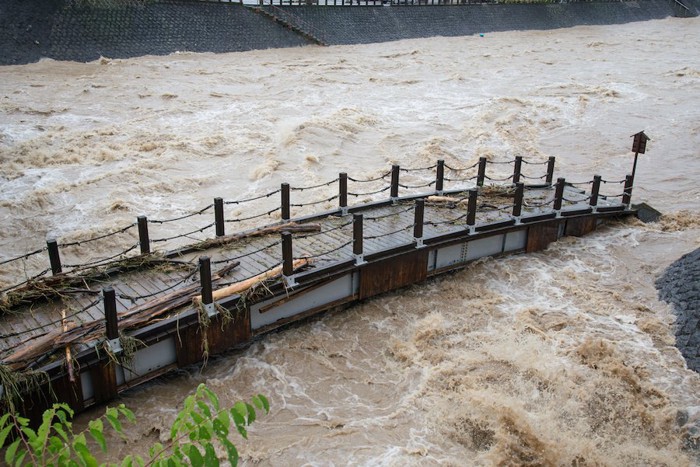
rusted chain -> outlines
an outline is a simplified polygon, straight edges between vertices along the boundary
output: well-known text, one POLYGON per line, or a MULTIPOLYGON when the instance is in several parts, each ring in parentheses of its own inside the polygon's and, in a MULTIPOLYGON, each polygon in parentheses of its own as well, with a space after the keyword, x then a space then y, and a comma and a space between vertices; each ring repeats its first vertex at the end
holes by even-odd
POLYGON ((524 164, 533 165, 546 165, 550 162, 549 161, 535 162, 530 162, 523 158, 524 159, 521 159, 524 164))
POLYGON ((416 223, 411 223, 411 224, 407 226, 397 230, 390 232, 374 236, 372 236, 364 237, 364 240, 371 240, 390 236, 410 229, 414 227, 416 223))
POLYGON ((6 334, 0 334, 0 339, 12 337, 17 337, 29 333, 36 331, 41 330, 52 325, 61 323, 66 319, 71 318, 80 314, 95 306, 104 299, 100 296, 96 300, 77 311, 66 315, 66 316, 54 321, 33 328, 6 334))
POLYGON ((468 167, 462 168, 455 168, 445 164, 445 168, 446 168, 452 171, 462 171, 469 170, 478 166, 479 164, 478 162, 468 167))
POLYGON ((8 264, 8 263, 20 260, 29 258, 31 256, 45 252, 48 248, 47 247, 43 247, 34 251, 26 253, 22 255, 5 260, 1 261, 0 265, 8 264))
POLYGON ((611 183, 617 184, 621 184, 625 183, 626 180, 622 179, 624 180, 607 181, 609 180, 601 180, 604 184, 611 183))
POLYGON ((406 185, 399 183, 398 186, 407 189, 412 189, 428 187, 433 185, 437 182, 434 180, 432 181, 424 184, 418 185, 406 185))
POLYGON ((529 203, 525 201, 523 202, 523 206, 526 207, 533 207, 537 208, 546 206, 554 203, 555 199, 549 200, 551 201, 540 203, 529 203))
POLYGON ((361 183, 365 183, 377 181, 384 179, 389 175, 391 174, 391 170, 382 175, 375 178, 369 179, 356 179, 348 176, 348 180, 354 182, 361 183))
POLYGON ((77 246, 106 238, 123 233, 127 231, 137 225, 135 222, 125 227, 116 231, 86 240, 77 241, 59 244, 58 243, 58 247, 63 248, 77 246))
POLYGON ((387 187, 380 189, 376 191, 363 193, 357 193, 349 192, 347 193, 348 195, 358 197, 363 196, 372 195, 384 192, 390 190, 391 186, 387 186, 387 187))
POLYGON ((310 259, 319 258, 323 256, 325 256, 340 250, 352 244, 354 240, 351 240, 333 249, 326 251, 325 252, 313 255, 305 256, 305 258, 310 259))
POLYGON ((584 185, 588 185, 593 183, 593 180, 588 181, 584 182, 571 182, 567 180, 566 183, 568 185, 577 186, 584 185))
POLYGON ((44 276, 49 272, 51 271, 51 268, 48 268, 35 275, 24 281, 19 283, 0 290, 0 293, 4 293, 13 289, 20 287, 38 279, 44 276))
POLYGON ((149 294, 136 296, 132 296, 125 294, 120 294, 118 295, 120 298, 127 299, 134 303, 138 300, 143 299, 150 298, 168 291, 172 290, 177 287, 183 284, 189 280, 196 275, 199 271, 199 264, 193 264, 194 267, 193 270, 184 277, 175 283, 165 288, 149 294))
POLYGON ((576 204, 584 202, 590 200, 591 198, 592 197, 588 196, 581 199, 574 200, 564 197, 562 197, 562 200, 573 204, 576 204))
POLYGON ((265 198, 268 198, 276 194, 280 193, 281 189, 277 189, 276 191, 270 192, 266 194, 251 198, 241 200, 229 201, 225 201, 224 204, 226 205, 237 204, 241 204, 265 198))
POLYGON ((486 163, 489 164, 499 165, 514 164, 515 160, 510 161, 498 162, 487 160, 486 159, 486 163))
POLYGON ((163 224, 181 220, 199 215, 200 215, 212 208, 215 205, 211 204, 195 212, 178 217, 169 219, 161 220, 155 220, 149 219, 148 222, 155 224, 163 224))
POLYGON ((335 195, 329 198, 311 202, 296 204, 294 204, 290 203, 290 207, 302 207, 316 205, 332 201, 338 198, 339 196, 340 195, 335 195))
POLYGON ((313 186, 303 187, 290 187, 290 191, 301 191, 319 188, 326 186, 329 186, 337 182, 338 182, 339 178, 336 178, 328 182, 313 186))
POLYGON ((546 174, 538 177, 533 177, 527 176, 523 174, 520 174, 521 177, 527 179, 536 180, 540 180, 546 178, 547 176, 546 174))
POLYGON ((434 169, 437 167, 437 163, 429 167, 419 168, 405 168, 401 167, 398 169, 402 172, 414 172, 430 170, 434 169))
POLYGON ((444 179, 445 181, 452 182, 466 182, 474 180, 478 178, 478 176, 472 176, 472 177, 461 179, 453 179, 446 177, 444 179))
POLYGON ((233 257, 222 259, 223 260, 212 261, 212 264, 216 264, 229 263, 236 260, 255 254, 279 245, 281 244, 281 241, 277 241, 253 251, 233 257))
POLYGON ((411 211, 414 209, 414 208, 413 204, 407 208, 397 212, 394 212, 378 216, 370 217, 364 217, 364 220, 369 221, 374 221, 386 218, 391 217, 402 214, 406 212, 411 211))
POLYGON ((343 224, 329 229, 324 231, 311 233, 306 235, 296 236, 295 238, 299 239, 303 239, 310 238, 322 235, 331 232, 342 229, 343 228, 353 224, 354 220, 355 219, 351 219, 351 220, 343 224))
POLYGON ((90 262, 74 265, 68 264, 64 264, 64 267, 72 269, 78 269, 88 268, 108 263, 118 257, 123 256, 134 250, 136 248, 140 246, 140 243, 138 243, 125 250, 112 256, 90 262))
POLYGON ((198 229, 182 234, 164 238, 150 240, 154 243, 169 241, 174 239, 186 237, 195 233, 199 233, 215 225, 215 222, 213 222, 199 229, 198 229))
POLYGON ((500 182, 509 180, 513 178, 513 174, 512 174, 507 177, 500 179, 493 178, 486 175, 485 174, 485 179, 492 181, 500 182))
POLYGON ((251 217, 232 219, 228 219, 224 222, 229 223, 233 223, 242 222, 262 217, 267 216, 281 209, 280 207, 277 207, 269 211, 257 215, 249 216, 251 217))
POLYGON ((441 225, 450 224, 454 224, 454 223, 467 217, 469 213, 465 213, 465 214, 459 216, 455 218, 437 222, 433 221, 431 221, 425 222, 425 225, 437 226, 441 225))

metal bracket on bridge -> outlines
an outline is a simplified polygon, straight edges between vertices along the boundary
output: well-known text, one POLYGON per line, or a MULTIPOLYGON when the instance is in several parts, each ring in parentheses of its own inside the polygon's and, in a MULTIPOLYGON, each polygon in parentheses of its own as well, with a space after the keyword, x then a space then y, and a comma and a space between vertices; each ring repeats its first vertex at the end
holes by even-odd
POLYGON ((520 225, 521 223, 521 217, 519 216, 513 216, 514 222, 515 220, 515 225, 520 225))
POLYGON ((114 354, 117 354, 122 353, 123 350, 121 344, 119 337, 114 339, 107 339, 105 342, 108 349, 110 351, 114 354))
POLYGON ((355 259, 355 265, 360 266, 358 265, 366 264, 366 262, 364 259, 363 254, 356 254, 354 255, 355 259))
POLYGON ((298 285, 295 279, 295 275, 292 275, 288 276, 283 276, 285 283, 288 288, 292 288, 298 285))
POLYGON ((216 316, 218 312, 217 311, 214 302, 207 304, 202 304, 204 310, 209 318, 216 316))
POLYGON ((414 240, 416 243, 416 248, 421 248, 425 247, 423 240, 423 238, 414 238, 414 240))
POLYGON ((346 206, 340 208, 340 212, 341 216, 345 216, 349 214, 348 207, 346 206))

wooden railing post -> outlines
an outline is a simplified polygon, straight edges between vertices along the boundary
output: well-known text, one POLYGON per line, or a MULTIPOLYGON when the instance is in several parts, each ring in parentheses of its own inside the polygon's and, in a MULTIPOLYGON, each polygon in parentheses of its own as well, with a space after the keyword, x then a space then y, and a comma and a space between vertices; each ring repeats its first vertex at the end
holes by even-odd
POLYGON ((106 325, 106 338, 111 341, 119 338, 119 337, 116 302, 115 290, 110 286, 103 289, 104 308, 106 325))
POLYGON ((483 186, 485 178, 486 170, 487 159, 484 157, 480 157, 479 160, 477 179, 476 185, 480 187, 483 186))
POLYGON ((558 215, 561 210, 562 206, 564 189, 565 183, 565 178, 560 178, 557 179, 555 190, 554 202, 553 207, 557 214, 558 215))
POLYGON ((290 187, 288 183, 281 183, 281 216, 283 220, 290 220, 290 187))
POLYGON ((140 250, 142 255, 150 254, 150 243, 148 227, 148 222, 147 217, 142 215, 137 217, 138 232, 139 238, 140 250))
POLYGON ((211 263, 209 256, 203 256, 199 258, 199 266, 201 293, 201 297, 202 303, 206 311, 211 315, 214 310, 213 303, 213 290, 212 286, 211 263))
POLYGON ((282 248, 283 264, 283 268, 282 272, 285 277, 291 277, 293 274, 293 255, 292 234, 286 231, 281 233, 282 239, 282 248))
POLYGON ((363 214, 353 214, 353 253, 355 257, 355 264, 358 265, 364 263, 363 254, 363 214))
POLYGON ((473 228, 475 224, 477 205, 478 189, 470 189, 468 193, 469 193, 468 197, 467 218, 467 225, 471 228, 473 228))
POLYGON ((416 247, 423 247, 423 238, 424 216, 424 211, 425 199, 418 199, 415 201, 414 216, 414 226, 413 235, 416 242, 416 247))
POLYGON ((398 165, 392 165, 391 175, 391 179, 390 196, 392 200, 396 200, 398 197, 399 184, 399 180, 400 166, 398 165))
POLYGON ((224 207, 224 202, 222 198, 218 197, 214 199, 215 223, 216 236, 220 237, 225 235, 225 230, 224 207))
POLYGON ((516 189, 514 197, 514 202, 513 206, 512 215, 516 219, 516 223, 519 223, 519 219, 521 215, 523 199, 524 195, 524 185, 521 181, 516 184, 516 189))
POLYGON ((348 184, 348 178, 347 173, 339 173, 339 206, 341 210, 341 215, 346 215, 348 211, 347 208, 348 184))
POLYGON ((548 160, 547 166, 546 183, 546 184, 551 186, 552 184, 553 176, 555 165, 555 158, 554 156, 550 156, 548 160))
POLYGON ((437 160, 436 178, 435 189, 438 195, 443 195, 444 173, 444 160, 437 160))
POLYGON ((594 177, 590 195, 589 206, 596 207, 597 205, 602 177, 599 175, 595 175, 594 177))
POLYGON ((61 274, 62 270, 62 266, 57 241, 54 237, 47 240, 47 246, 50 264, 51 270, 53 275, 61 274))
POLYGON ((627 175, 625 179, 622 201, 623 204, 629 206, 631 202, 632 191, 633 187, 633 175, 627 175))
POLYGON ((513 184, 517 184, 520 183, 521 172, 522 168, 522 156, 516 156, 515 159, 514 165, 513 180, 513 184))

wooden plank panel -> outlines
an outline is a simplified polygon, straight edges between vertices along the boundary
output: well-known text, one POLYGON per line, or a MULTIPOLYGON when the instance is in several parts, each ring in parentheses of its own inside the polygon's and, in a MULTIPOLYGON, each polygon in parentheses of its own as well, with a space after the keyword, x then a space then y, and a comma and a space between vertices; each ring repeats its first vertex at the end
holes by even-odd
POLYGON ((425 280, 427 276, 428 249, 415 250, 415 252, 369 264, 365 266, 361 269, 360 277, 359 298, 363 299, 408 285, 425 280))
POLYGON ((579 237, 596 230, 597 220, 593 217, 584 217, 580 218, 572 218, 567 220, 565 230, 565 235, 574 236, 579 237))
POLYGON ((560 220, 545 223, 532 225, 528 229, 526 251, 528 253, 545 249, 549 244, 557 240, 560 220))
POLYGON ((109 401, 117 397, 118 392, 117 389, 115 367, 114 362, 108 359, 99 361, 95 364, 90 366, 89 370, 94 390, 94 399, 97 404, 109 401))

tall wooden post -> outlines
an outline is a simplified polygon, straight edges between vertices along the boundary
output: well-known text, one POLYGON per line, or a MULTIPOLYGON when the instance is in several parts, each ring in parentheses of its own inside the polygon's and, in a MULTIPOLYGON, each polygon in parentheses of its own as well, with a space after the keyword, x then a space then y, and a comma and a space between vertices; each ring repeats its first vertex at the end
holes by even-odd
POLYGON ((516 156, 515 159, 514 165, 513 180, 513 184, 517 184, 520 182, 522 166, 522 156, 516 156))
POLYGON ((57 241, 54 237, 47 240, 47 246, 51 270, 53 275, 61 274, 62 270, 62 266, 57 241))
POLYGON ((224 204, 223 199, 219 197, 214 198, 215 224, 216 236, 219 237, 226 235, 225 234, 224 204))
POLYGON ((347 173, 339 173, 339 206, 343 215, 347 214, 347 208, 348 186, 348 178, 347 173))
POLYGON ((391 179, 390 196, 392 200, 396 200, 398 197, 399 185, 399 181, 400 165, 392 165, 391 175, 391 179))
POLYGON ((281 183, 281 216, 283 220, 290 220, 290 187, 288 183, 281 183))
POLYGON ((283 267, 283 275, 289 277, 293 275, 293 255, 292 234, 286 231, 282 233, 282 245, 283 267))
POLYGON ((593 207, 597 206, 597 205, 602 177, 599 175, 595 175, 594 178, 591 190, 589 205, 593 207))
POLYGON ((553 176, 555 165, 555 158, 554 156, 550 156, 548 160, 547 168, 546 181, 547 185, 552 185, 553 176))
POLYGON ((103 289, 104 308, 106 325, 106 338, 111 341, 119 338, 117 312, 115 290, 110 286, 103 289))
POLYGON ((418 199, 415 201, 414 216, 414 226, 413 235, 417 245, 415 246, 419 247, 423 246, 423 238, 424 216, 424 209, 425 199, 418 199))
POLYGON ((514 203, 512 213, 513 217, 518 218, 521 216, 522 206, 524 194, 524 184, 519 181, 516 185, 516 189, 514 197, 514 203))
POLYGON ((213 291, 212 287, 211 264, 210 258, 207 256, 203 256, 199 258, 199 267, 201 291, 202 304, 206 307, 213 303, 213 291))
POLYGON ((627 175, 625 179, 623 195, 622 199, 622 203, 629 206, 631 202, 632 191, 633 187, 633 175, 627 175))
POLYGON ((444 160, 437 160, 436 179, 435 188, 437 195, 443 195, 444 171, 444 160))
POLYGON ((480 157, 479 160, 477 179, 476 185, 480 187, 483 186, 485 178, 486 170, 487 159, 484 157, 480 157))
POLYGON ((142 215, 137 217, 137 221, 139 238, 140 250, 142 255, 150 254, 150 243, 147 217, 142 215))
POLYGON ((560 211, 562 207, 564 189, 565 185, 565 178, 558 178, 555 189, 554 203, 553 207, 556 212, 560 211))
POLYGON ((475 219, 477 207, 477 203, 478 191, 477 189, 471 189, 468 193, 467 224, 468 226, 473 227, 475 224, 475 219))
POLYGON ((364 262, 363 259, 363 214, 353 214, 353 253, 356 259, 356 264, 360 264, 364 262))

